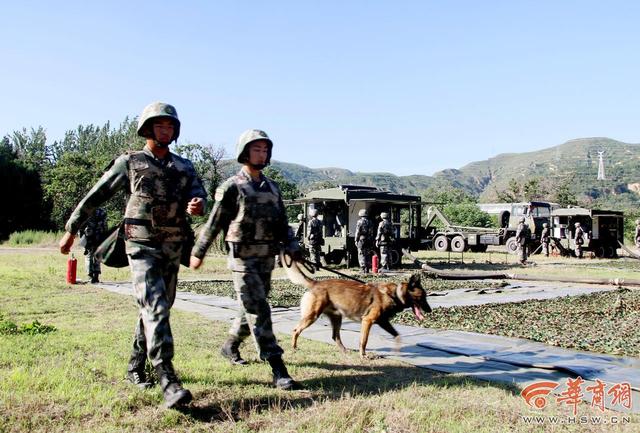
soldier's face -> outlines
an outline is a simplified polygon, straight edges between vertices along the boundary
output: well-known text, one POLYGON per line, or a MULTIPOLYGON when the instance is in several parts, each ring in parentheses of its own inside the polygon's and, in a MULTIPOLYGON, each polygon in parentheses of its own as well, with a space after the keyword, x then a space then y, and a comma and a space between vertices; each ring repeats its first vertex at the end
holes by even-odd
POLYGON ((249 145, 249 163, 254 166, 263 166, 267 163, 269 147, 266 141, 260 140, 254 142, 249 145))
POLYGON ((154 136, 157 142, 164 145, 168 145, 171 141, 173 137, 174 133, 174 125, 172 121, 168 119, 160 119, 155 121, 153 125, 153 130, 154 136))

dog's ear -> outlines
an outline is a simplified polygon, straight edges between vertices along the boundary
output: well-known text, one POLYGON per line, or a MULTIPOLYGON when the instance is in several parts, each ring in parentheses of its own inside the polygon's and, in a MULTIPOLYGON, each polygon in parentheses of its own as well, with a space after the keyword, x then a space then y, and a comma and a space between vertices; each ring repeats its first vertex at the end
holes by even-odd
POLYGON ((396 296, 405 306, 407 303, 408 287, 407 283, 397 283, 396 288, 396 296))
POLYGON ((408 285, 410 287, 421 287, 421 281, 420 274, 418 273, 414 274, 412 274, 409 280, 408 285))

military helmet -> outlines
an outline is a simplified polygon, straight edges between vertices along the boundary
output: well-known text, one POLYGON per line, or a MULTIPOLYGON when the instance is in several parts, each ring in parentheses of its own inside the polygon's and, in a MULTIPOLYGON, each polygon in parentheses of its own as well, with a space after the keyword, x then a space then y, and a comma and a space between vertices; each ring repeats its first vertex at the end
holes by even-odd
POLYGON ((308 215, 311 217, 316 217, 318 213, 318 210, 316 209, 311 209, 308 211, 308 215))
POLYGON ((380 215, 380 219, 381 217, 384 221, 385 220, 389 219, 389 214, 387 212, 382 212, 380 215))
POLYGON ((524 223, 526 220, 524 216, 521 216, 518 221, 520 222, 518 223, 524 223))
POLYGON ((574 225, 576 226, 574 227, 580 227, 581 226, 580 222, 576 222, 574 225))
POLYGON ((138 120, 137 135, 147 138, 153 138, 152 120, 159 118, 168 118, 173 122, 174 128, 174 134, 171 141, 175 141, 179 137, 180 131, 180 122, 175 107, 169 104, 161 102, 155 102, 146 106, 143 111, 138 120))
POLYGON ((300 222, 301 221, 304 219, 304 215, 301 213, 300 212, 297 216, 297 218, 300 222))
POLYGON ((548 223, 543 223, 543 228, 548 228, 548 223))
POLYGON ((256 129, 250 129, 243 132, 238 139, 236 146, 236 158, 238 162, 245 163, 248 155, 248 145, 255 141, 262 140, 266 141, 268 145, 268 156, 266 162, 267 166, 270 162, 272 151, 273 143, 266 133, 264 131, 256 129))
POLYGON ((358 212, 358 216, 361 217, 367 217, 368 215, 367 211, 366 209, 362 209, 358 212))

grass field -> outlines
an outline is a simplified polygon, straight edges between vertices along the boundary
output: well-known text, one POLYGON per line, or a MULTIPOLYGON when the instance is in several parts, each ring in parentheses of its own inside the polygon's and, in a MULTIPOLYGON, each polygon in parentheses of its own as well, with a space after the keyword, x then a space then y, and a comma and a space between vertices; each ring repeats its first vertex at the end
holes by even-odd
MULTIPOLYGON (((233 367, 218 355, 218 349, 226 334, 227 324, 211 322, 198 315, 172 311, 172 325, 176 346, 175 364, 185 384, 195 395, 191 409, 182 412, 161 409, 162 398, 158 387, 143 392, 123 381, 135 319, 137 314, 133 299, 105 292, 90 285, 67 286, 64 282, 65 257, 51 250, 0 250, 0 321, 15 324, 18 329, 33 329, 36 321, 46 328, 0 335, 0 432, 157 432, 213 431, 218 432, 445 432, 640 431, 640 418, 632 416, 627 423, 613 426, 594 423, 561 425, 528 423, 522 417, 530 414, 566 417, 568 410, 551 406, 542 411, 529 409, 515 388, 417 368, 383 359, 361 361, 355 353, 343 356, 332 346, 306 340, 299 351, 291 352, 285 340, 285 357, 292 375, 304 384, 306 391, 284 392, 271 388, 269 367, 258 362, 252 345, 245 345, 246 356, 254 362, 245 368, 233 367)), ((203 273, 184 272, 183 277, 194 278, 204 275, 228 278, 223 258, 207 259, 203 273)), ((105 269, 104 280, 128 281, 128 270, 105 269)), ((596 410, 581 404, 578 415, 603 416, 596 410)), ((621 414, 606 412, 605 417, 621 414)))

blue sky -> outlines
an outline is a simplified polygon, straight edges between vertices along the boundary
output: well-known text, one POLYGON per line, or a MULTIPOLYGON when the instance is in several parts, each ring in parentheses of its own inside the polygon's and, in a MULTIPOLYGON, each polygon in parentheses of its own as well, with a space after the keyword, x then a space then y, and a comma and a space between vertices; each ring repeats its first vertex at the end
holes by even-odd
POLYGON ((176 105, 183 124, 180 142, 223 145, 231 157, 236 137, 247 128, 264 128, 275 141, 274 159, 315 167, 340 167, 356 171, 427 175, 501 153, 538 150, 580 137, 603 136, 631 143, 640 143, 640 2, 628 1, 214 1, 59 2, 27 1, 3 3, 0 30, 0 96, 0 135, 25 127, 45 126, 50 141, 62 138, 65 131, 81 124, 119 123, 127 116, 136 116, 146 104, 159 99, 176 105))

